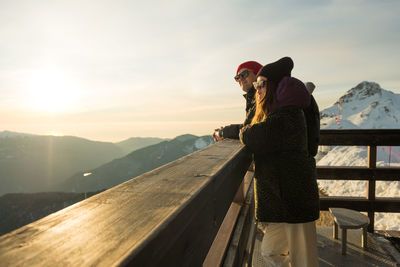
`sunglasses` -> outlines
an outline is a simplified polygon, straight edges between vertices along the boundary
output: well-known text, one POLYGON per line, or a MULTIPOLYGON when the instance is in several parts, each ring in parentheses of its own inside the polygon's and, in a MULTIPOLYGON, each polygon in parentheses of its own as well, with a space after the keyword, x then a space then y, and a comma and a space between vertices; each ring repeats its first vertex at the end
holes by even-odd
POLYGON ((246 70, 244 70, 240 73, 234 77, 235 81, 237 82, 240 80, 238 79, 243 79, 247 78, 248 74, 249 76, 249 72, 246 68, 246 70))
POLYGON ((267 83, 267 81, 265 80, 261 80, 257 82, 253 82, 253 85, 255 89, 266 87, 267 83))

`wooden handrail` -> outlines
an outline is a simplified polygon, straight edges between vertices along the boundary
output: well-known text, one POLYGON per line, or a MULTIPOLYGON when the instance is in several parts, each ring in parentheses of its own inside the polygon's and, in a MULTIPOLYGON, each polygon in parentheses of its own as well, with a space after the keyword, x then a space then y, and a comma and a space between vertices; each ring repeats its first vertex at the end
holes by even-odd
POLYGON ((400 146, 400 129, 350 129, 348 130, 321 130, 320 142, 318 143, 321 145, 328 145, 363 146, 363 145, 368 146, 372 145, 379 146, 400 146))
POLYGON ((339 166, 341 167, 333 166, 317 166, 318 179, 323 180, 356 180, 379 181, 400 181, 400 167, 381 167, 372 169, 367 167, 339 166))
POLYGON ((54 266, 65 265, 81 266, 93 265, 176 266, 200 266, 203 261, 251 162, 251 154, 237 141, 225 140, 139 176, 115 187, 0 237, 0 265, 11 266, 30 265, 50 265, 54 266))
POLYGON ((379 197, 372 201, 367 199, 364 197, 355 197, 333 196, 323 197, 320 199, 321 203, 321 210, 327 210, 331 207, 335 207, 346 208, 352 209, 360 211, 389 212, 400 212, 400 198, 388 197, 379 197))

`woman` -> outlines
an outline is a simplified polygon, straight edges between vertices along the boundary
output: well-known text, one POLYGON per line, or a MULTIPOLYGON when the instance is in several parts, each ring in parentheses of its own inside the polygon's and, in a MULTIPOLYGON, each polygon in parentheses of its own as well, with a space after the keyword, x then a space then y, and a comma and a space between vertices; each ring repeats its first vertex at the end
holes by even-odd
POLYGON ((242 128, 240 134, 240 140, 254 153, 255 169, 255 190, 256 218, 265 233, 261 246, 262 254, 270 266, 318 266, 315 221, 319 216, 319 200, 314 157, 309 156, 307 140, 307 128, 304 114, 302 109, 310 105, 310 95, 302 82, 289 76, 294 62, 287 57, 265 66, 258 72, 257 81, 253 84, 257 91, 256 96, 257 103, 256 112, 251 126, 242 128))

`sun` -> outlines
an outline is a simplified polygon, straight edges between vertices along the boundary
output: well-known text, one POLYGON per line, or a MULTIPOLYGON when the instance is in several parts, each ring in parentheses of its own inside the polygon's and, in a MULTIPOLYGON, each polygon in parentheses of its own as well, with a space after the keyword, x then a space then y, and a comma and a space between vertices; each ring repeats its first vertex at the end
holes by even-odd
POLYGON ((77 87, 65 73, 57 69, 51 68, 40 68, 42 69, 37 69, 31 72, 31 76, 29 82, 27 100, 29 106, 34 109, 42 112, 53 113, 68 111, 75 109, 78 103, 79 97, 79 91, 77 87))

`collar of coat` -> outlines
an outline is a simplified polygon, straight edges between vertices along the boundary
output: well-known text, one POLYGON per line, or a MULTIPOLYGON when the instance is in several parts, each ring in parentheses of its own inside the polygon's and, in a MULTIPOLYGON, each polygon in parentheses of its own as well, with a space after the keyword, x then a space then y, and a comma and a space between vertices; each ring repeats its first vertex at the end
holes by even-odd
POLYGON ((246 100, 246 112, 247 112, 251 109, 255 107, 255 95, 256 91, 253 86, 252 86, 248 92, 242 96, 244 96, 246 100))
POLYGON ((253 85, 246 94, 243 94, 243 97, 247 100, 245 101, 249 101, 250 99, 250 101, 254 99, 254 96, 256 91, 253 85))

